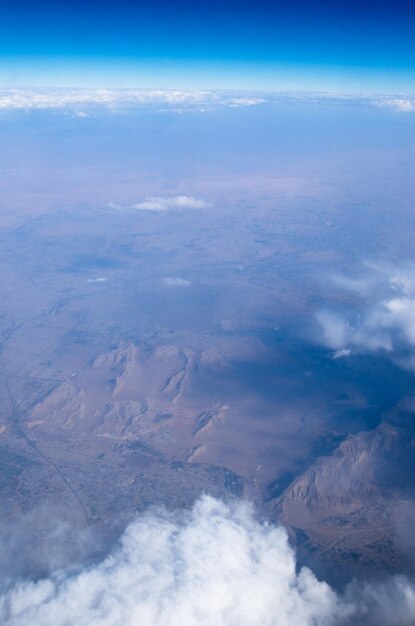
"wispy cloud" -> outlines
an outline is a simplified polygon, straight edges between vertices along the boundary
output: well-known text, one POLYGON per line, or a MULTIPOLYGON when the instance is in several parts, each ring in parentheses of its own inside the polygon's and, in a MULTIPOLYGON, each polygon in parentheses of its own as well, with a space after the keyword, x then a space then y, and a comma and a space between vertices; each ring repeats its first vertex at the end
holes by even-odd
POLYGON ((189 280, 179 277, 167 277, 163 279, 164 286, 165 285, 169 287, 188 287, 192 284, 189 280))
POLYGON ((103 283, 107 282, 107 278, 105 277, 95 277, 97 278, 92 278, 88 279, 88 283, 103 283))
POLYGON ((336 311, 327 308, 319 311, 316 316, 321 331, 320 340, 323 344, 335 351, 332 358, 347 356, 354 352, 377 352, 382 351, 389 354, 397 362, 412 369, 415 358, 415 271, 413 267, 396 270, 389 267, 377 267, 373 265, 370 271, 357 278, 339 276, 333 277, 333 285, 347 292, 359 294, 360 299, 355 307, 336 311))
POLYGON ((206 495, 186 514, 153 513, 139 517, 124 533, 119 547, 100 563, 75 573, 58 571, 47 579, 17 583, 0 597, 0 618, 3 626, 137 626, 288 626, 337 626, 344 624, 381 626, 410 624, 415 605, 414 589, 406 579, 394 579, 381 587, 365 585, 349 589, 343 597, 338 595, 324 582, 320 582, 308 568, 297 570, 295 556, 283 529, 256 521, 251 508, 245 503, 224 504, 206 495))
POLYGON ((335 360, 349 356, 350 356, 351 352, 351 350, 347 348, 344 348, 337 350, 333 353, 332 358, 335 360))
POLYGON ((401 113, 415 112, 415 98, 403 98, 401 97, 389 98, 379 98, 374 101, 374 103, 376 106, 389 108, 401 113))

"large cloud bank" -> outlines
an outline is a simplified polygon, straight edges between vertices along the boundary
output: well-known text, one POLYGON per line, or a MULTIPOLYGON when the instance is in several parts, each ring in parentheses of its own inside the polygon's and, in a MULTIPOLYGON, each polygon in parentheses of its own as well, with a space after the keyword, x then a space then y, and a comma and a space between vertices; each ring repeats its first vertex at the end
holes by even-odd
POLYGON ((412 587, 404 580, 392 581, 387 588, 351 590, 348 595, 341 598, 324 582, 319 582, 310 570, 304 568, 297 572, 294 553, 288 543, 285 531, 274 526, 257 522, 250 507, 242 503, 226 505, 206 496, 196 503, 191 512, 180 516, 159 512, 139 517, 124 533, 120 546, 99 564, 74 573, 58 572, 45 581, 18 583, 0 598, 0 621, 3 626, 260 626, 329 626, 337 624, 369 624, 398 626, 412 623, 415 612, 415 597, 412 587))

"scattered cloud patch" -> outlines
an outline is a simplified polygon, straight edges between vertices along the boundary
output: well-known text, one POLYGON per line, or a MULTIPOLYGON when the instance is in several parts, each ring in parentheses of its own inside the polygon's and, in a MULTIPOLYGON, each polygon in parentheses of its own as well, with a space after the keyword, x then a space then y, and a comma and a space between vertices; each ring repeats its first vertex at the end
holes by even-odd
POLYGON ((192 284, 189 280, 179 277, 167 277, 163 279, 163 281, 164 285, 170 287, 188 287, 192 284))
POLYGON ((161 511, 141 516, 127 528, 118 547, 101 563, 73 572, 57 571, 48 578, 33 582, 18 582, 0 596, 0 618, 3 626, 121 626, 236 626, 303 626, 374 625, 378 626, 410 624, 415 606, 415 590, 405 578, 394 579, 382 587, 362 586, 351 588, 341 597, 324 582, 319 581, 309 569, 296 567, 295 555, 289 544, 285 530, 266 523, 258 523, 248 503, 225 504, 204 495, 189 513, 174 514, 161 511))
POLYGON ((107 209, 108 208, 114 210, 122 210, 129 207, 121 205, 112 201, 111 201, 106 204, 107 209))
POLYGON ((161 212, 179 209, 201 209, 206 208, 210 205, 204 200, 194 196, 180 195, 175 196, 154 196, 145 198, 143 201, 133 205, 129 208, 133 209, 147 211, 154 211, 161 212))
POLYGON ((332 358, 338 358, 349 355, 353 352, 383 352, 389 354, 394 361, 407 364, 415 362, 415 271, 412 266, 405 269, 380 268, 372 265, 369 273, 357 278, 334 277, 332 281, 334 286, 355 295, 356 302, 353 308, 349 305, 341 311, 326 309, 317 312, 316 318, 320 328, 320 343, 335 351, 332 358))
POLYGON ((351 350, 347 348, 343 348, 338 350, 337 350, 333 353, 332 358, 335 360, 347 357, 351 355, 351 350))
POLYGON ((105 277, 98 277, 96 278, 92 278, 88 279, 88 283, 103 283, 107 282, 107 278, 105 277))
POLYGON ((233 108, 247 106, 253 106, 265 103, 266 99, 262 98, 248 97, 237 97, 235 98, 231 98, 228 102, 228 106, 233 108))
POLYGON ((406 113, 415 111, 415 98, 380 98, 374 101, 375 106, 390 108, 398 112, 406 113))

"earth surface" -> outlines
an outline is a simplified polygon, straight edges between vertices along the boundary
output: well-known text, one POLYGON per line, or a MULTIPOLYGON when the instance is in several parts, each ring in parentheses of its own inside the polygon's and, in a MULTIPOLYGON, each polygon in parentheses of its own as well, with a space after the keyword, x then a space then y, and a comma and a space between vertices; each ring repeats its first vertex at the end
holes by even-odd
MULTIPOLYGON (((414 117, 365 101, 305 97, 270 99, 248 106, 225 103, 149 103, 111 111, 102 107, 1 111, 0 116, 0 518, 5 543, 12 528, 30 529, 34 550, 18 567, 41 575, 46 566, 40 555, 45 529, 59 521, 64 530, 54 541, 70 543, 72 561, 87 553, 92 558, 119 535, 136 512, 160 505, 173 509, 190 506, 202 492, 224 499, 247 498, 255 503, 259 516, 285 525, 301 561, 335 584, 357 577, 412 571, 415 555, 411 524, 415 508, 414 347, 415 227, 413 162, 415 139, 414 117), (96 540, 72 541, 91 529, 96 540)), ((18 547, 8 546, 9 566, 18 547)))

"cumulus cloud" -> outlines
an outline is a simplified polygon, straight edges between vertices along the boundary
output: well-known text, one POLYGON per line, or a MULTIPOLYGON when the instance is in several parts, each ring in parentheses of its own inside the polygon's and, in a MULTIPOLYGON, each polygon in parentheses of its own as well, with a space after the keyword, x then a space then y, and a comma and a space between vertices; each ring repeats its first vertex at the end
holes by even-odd
POLYGON ((164 286, 165 285, 169 287, 188 287, 192 284, 189 280, 179 277, 167 277, 163 279, 164 286))
POLYGON ((23 626, 36 624, 44 626, 77 625, 122 626, 205 626, 282 625, 299 626, 328 624, 333 614, 339 615, 346 610, 339 606, 335 594, 326 584, 318 581, 308 569, 296 574, 294 555, 283 530, 256 522, 247 505, 226 506, 211 498, 205 496, 195 506, 192 512, 180 520, 163 513, 141 517, 126 530, 119 548, 98 565, 76 574, 65 576, 60 573, 44 581, 18 584, 0 599, 0 622, 6 626, 23 626))
POLYGON ((205 495, 195 505, 192 511, 178 515, 161 511, 141 516, 127 528, 118 547, 100 563, 76 572, 57 572, 48 578, 34 582, 19 582, 0 596, 0 619, 4 626, 304 626, 334 626, 338 624, 409 625, 415 608, 415 593, 407 579, 394 579, 381 588, 368 585, 348 589, 345 595, 339 596, 324 582, 319 581, 308 568, 297 570, 295 556, 283 529, 256 520, 249 505, 240 502, 227 505, 205 495))
POLYGON ((204 200, 194 196, 180 195, 175 196, 153 196, 145 198, 143 201, 133 205, 130 208, 138 210, 149 211, 155 211, 160 212, 178 209, 201 209, 206 208, 210 205, 204 200))
POLYGON ((321 332, 320 339, 323 344, 336 351, 332 358, 347 356, 352 352, 374 352, 383 351, 390 354, 395 361, 408 364, 414 362, 415 354, 415 273, 413 268, 395 270, 371 266, 371 272, 358 278, 349 278, 341 276, 334 277, 333 284, 347 292, 359 294, 360 300, 355 308, 339 312, 328 309, 320 310, 316 316, 321 332))

